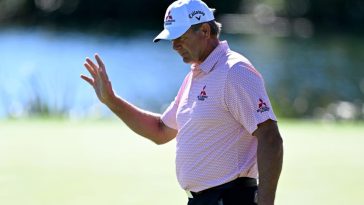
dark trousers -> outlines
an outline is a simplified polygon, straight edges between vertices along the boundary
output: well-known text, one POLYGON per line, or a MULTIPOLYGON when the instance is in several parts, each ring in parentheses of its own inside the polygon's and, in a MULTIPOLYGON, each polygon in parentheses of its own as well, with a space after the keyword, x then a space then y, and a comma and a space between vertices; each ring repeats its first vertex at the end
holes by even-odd
POLYGON ((188 205, 256 205, 256 199, 257 189, 256 180, 254 184, 254 179, 248 178, 239 178, 231 182, 215 187, 196 193, 192 193, 193 198, 189 198, 188 205))

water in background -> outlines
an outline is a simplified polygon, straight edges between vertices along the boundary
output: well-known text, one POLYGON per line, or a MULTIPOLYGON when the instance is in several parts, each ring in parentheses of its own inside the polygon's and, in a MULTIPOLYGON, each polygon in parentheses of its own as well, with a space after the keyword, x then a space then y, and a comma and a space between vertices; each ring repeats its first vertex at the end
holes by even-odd
POLYGON ((45 103, 54 110, 69 110, 70 114, 80 116, 92 114, 96 115, 105 114, 91 87, 79 77, 81 73, 89 74, 83 66, 86 56, 92 57, 98 51, 105 63, 114 88, 119 95, 140 106, 158 111, 160 107, 172 98, 188 69, 186 65, 181 64, 178 56, 172 54, 170 45, 166 43, 156 44, 152 43, 152 35, 138 36, 131 38, 119 38, 103 36, 94 36, 77 33, 57 33, 42 31, 8 30, 0 33, 1 56, 0 75, 0 116, 10 115, 24 115, 30 104, 38 100, 45 103))
MULTIPOLYGON (((44 105, 53 112, 67 113, 69 117, 100 116, 110 115, 109 111, 99 103, 91 87, 79 77, 81 73, 88 74, 83 65, 86 56, 92 57, 95 52, 99 53, 104 61, 115 91, 129 101, 143 108, 161 113, 174 97, 189 68, 173 50, 169 42, 163 42, 156 44, 151 41, 156 33, 148 32, 131 37, 104 36, 72 32, 53 32, 41 30, 9 29, 0 31, 0 118, 11 116, 26 116, 40 104, 44 105)), ((264 36, 233 36, 223 35, 221 39, 227 39, 232 49, 242 53, 252 61, 255 66, 264 76, 268 92, 275 107, 275 111, 280 115, 290 117, 317 116, 329 118, 362 118, 364 114, 363 98, 364 88, 364 72, 362 60, 364 56, 364 40, 358 37, 348 36, 321 36, 309 39, 283 38, 276 38, 264 36)))

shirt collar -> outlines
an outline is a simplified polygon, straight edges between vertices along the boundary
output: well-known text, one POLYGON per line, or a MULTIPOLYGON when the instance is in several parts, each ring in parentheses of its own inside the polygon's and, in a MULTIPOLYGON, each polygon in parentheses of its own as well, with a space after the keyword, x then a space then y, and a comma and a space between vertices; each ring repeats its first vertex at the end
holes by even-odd
POLYGON ((209 55, 201 64, 197 65, 198 64, 193 64, 191 65, 191 69, 192 71, 201 70, 205 73, 207 73, 211 71, 216 64, 220 56, 225 53, 229 48, 227 41, 220 41, 219 44, 209 55))

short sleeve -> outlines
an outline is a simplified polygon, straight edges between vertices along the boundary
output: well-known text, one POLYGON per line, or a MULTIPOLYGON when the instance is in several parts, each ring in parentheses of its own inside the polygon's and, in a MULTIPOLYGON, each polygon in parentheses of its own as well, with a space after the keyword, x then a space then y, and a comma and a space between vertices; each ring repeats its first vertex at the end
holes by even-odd
POLYGON ((170 104, 163 114, 162 113, 161 119, 165 125, 171 128, 178 130, 177 125, 176 118, 176 114, 178 106, 175 99, 171 104, 170 104))
POLYGON ((177 110, 179 105, 180 100, 182 96, 185 91, 186 86, 188 83, 192 74, 190 71, 185 78, 179 90, 175 99, 168 107, 162 115, 161 118, 164 124, 171 128, 178 130, 178 127, 176 119, 177 110))
POLYGON ((228 72, 225 87, 224 99, 228 110, 237 121, 251 134, 256 130, 259 124, 269 119, 276 120, 269 98, 266 91, 263 79, 259 72, 255 70, 255 69, 252 65, 244 63, 238 63, 233 66, 228 72))

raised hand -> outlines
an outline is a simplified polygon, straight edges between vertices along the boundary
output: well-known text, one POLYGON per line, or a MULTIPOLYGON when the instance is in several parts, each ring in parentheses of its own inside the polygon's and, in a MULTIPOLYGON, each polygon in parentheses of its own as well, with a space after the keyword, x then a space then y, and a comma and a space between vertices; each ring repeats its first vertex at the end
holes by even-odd
POLYGON ((90 84, 94 89, 97 95, 97 96, 101 102, 107 105, 113 102, 111 101, 115 98, 115 94, 112 88, 111 82, 109 81, 105 66, 103 62, 98 54, 95 54, 95 58, 97 62, 97 66, 90 58, 87 57, 85 62, 84 65, 92 77, 91 78, 82 74, 81 73, 81 78, 90 84))

